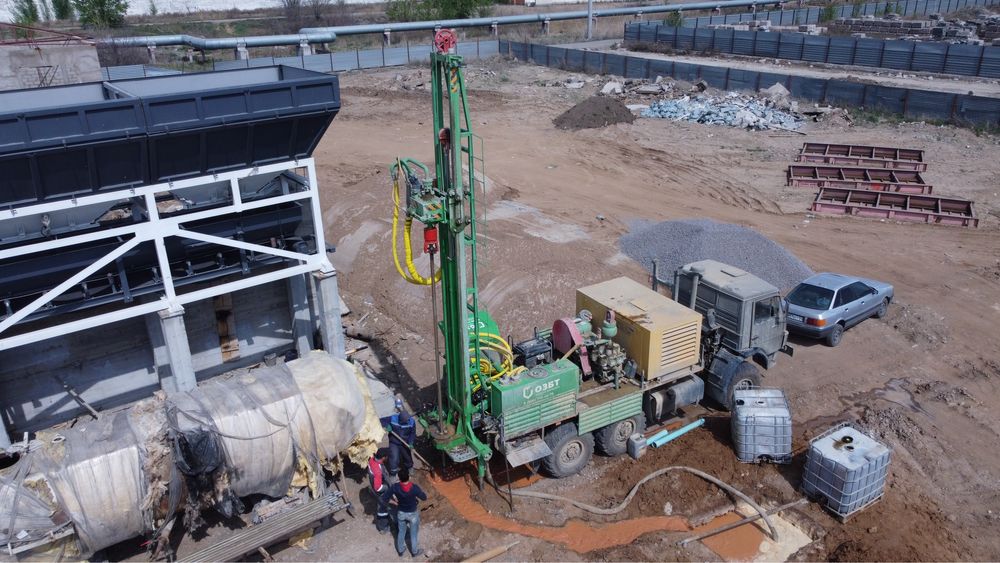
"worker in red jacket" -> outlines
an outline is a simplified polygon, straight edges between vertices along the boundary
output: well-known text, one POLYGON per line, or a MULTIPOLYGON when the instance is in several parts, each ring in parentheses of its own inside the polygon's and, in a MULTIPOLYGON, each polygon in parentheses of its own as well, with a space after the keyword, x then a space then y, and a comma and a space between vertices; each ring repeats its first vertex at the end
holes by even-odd
POLYGON ((396 551, 401 558, 406 550, 406 536, 409 532, 410 540, 410 552, 414 558, 424 553, 418 546, 418 537, 420 516, 418 506, 420 500, 426 501, 427 497, 423 490, 416 484, 410 481, 409 469, 401 468, 398 473, 399 482, 391 485, 383 497, 386 503, 395 503, 397 507, 397 518, 396 551))
POLYGON ((389 531, 389 510, 387 505, 383 500, 383 496, 388 489, 388 473, 385 466, 386 456, 386 450, 379 448, 369 460, 368 465, 368 474, 370 489, 376 500, 376 509, 375 522, 376 528, 380 534, 384 534, 389 531))

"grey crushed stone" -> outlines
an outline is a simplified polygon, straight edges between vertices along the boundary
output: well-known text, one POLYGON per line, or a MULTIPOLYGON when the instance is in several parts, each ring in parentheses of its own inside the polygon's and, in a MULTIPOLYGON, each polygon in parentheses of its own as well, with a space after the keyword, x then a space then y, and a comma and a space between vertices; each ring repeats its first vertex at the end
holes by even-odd
POLYGON ((647 222, 636 223, 630 231, 621 237, 620 245, 624 253, 651 271, 653 258, 659 259, 659 275, 662 280, 672 281, 674 271, 685 264, 707 259, 712 259, 740 268, 765 280, 784 291, 813 274, 812 270, 785 248, 750 228, 706 219, 688 219, 655 223, 647 222))

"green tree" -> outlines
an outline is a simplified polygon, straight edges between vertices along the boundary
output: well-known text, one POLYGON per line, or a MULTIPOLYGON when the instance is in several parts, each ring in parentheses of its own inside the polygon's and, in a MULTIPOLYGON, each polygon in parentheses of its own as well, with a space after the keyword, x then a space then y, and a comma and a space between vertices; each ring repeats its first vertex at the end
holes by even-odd
POLYGON ((72 0, 78 14, 80 22, 98 28, 120 27, 124 24, 126 12, 129 6, 128 0, 72 0))
POLYGON ((26 26, 33 26, 39 22, 39 11, 37 6, 33 0, 14 0, 12 7, 13 20, 15 24, 26 26))
POLYGON ((676 27, 682 27, 684 18, 680 11, 675 11, 670 13, 669 13, 665 19, 665 24, 669 26, 676 27))
POLYGON ((838 6, 834 4, 828 4, 822 8, 819 17, 819 22, 823 23, 832 21, 836 19, 837 15, 837 10, 838 6))
POLYGON ((52 8, 55 19, 60 20, 71 20, 75 16, 71 0, 52 0, 52 8))
POLYGON ((154 17, 158 15, 159 11, 157 6, 154 0, 150 0, 148 8, 149 14, 154 17))

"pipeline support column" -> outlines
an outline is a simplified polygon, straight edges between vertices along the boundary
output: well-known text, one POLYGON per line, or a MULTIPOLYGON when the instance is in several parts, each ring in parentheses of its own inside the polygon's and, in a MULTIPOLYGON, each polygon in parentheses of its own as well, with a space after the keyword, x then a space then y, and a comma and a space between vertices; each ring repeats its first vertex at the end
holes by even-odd
POLYGON ((193 390, 197 385, 183 314, 183 307, 176 310, 165 310, 146 317, 147 325, 154 354, 154 360, 160 376, 161 389, 169 393, 193 390))
POLYGON ((341 313, 338 283, 336 270, 332 269, 324 271, 313 272, 314 289, 318 318, 323 349, 333 356, 342 359, 346 358, 343 326, 341 320, 341 313))
POLYGON ((311 321, 312 316, 308 296, 308 287, 306 275, 302 274, 288 278, 288 288, 289 302, 292 318, 292 332, 296 350, 299 357, 305 357, 313 348, 313 329, 311 321))

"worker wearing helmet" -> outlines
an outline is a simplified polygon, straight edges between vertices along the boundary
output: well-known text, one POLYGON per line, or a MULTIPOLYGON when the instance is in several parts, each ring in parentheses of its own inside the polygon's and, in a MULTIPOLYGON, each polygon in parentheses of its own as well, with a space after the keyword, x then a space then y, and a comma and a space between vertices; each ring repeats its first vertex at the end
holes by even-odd
POLYGON ((409 470, 413 467, 412 457, 410 449, 414 444, 416 436, 416 428, 415 419, 401 406, 399 412, 382 420, 389 434, 389 450, 388 469, 393 481, 402 467, 409 470))

